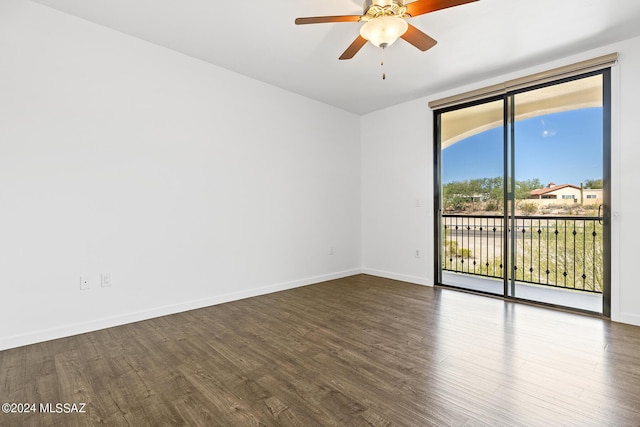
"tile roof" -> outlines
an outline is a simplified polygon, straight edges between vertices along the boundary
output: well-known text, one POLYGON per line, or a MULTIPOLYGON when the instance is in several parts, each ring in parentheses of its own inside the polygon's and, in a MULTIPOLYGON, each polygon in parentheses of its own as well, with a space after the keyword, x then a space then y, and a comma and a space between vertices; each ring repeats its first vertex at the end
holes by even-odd
POLYGON ((552 187, 533 190, 529 193, 532 195, 541 195, 545 194, 564 188, 570 187, 579 190, 581 188, 577 186, 572 184, 563 184, 561 185, 555 185, 552 187))

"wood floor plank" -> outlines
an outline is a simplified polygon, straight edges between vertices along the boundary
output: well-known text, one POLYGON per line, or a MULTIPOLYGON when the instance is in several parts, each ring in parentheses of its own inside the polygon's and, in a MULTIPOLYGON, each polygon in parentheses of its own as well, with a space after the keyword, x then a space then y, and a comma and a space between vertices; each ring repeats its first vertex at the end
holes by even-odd
POLYGON ((0 352, 0 402, 87 402, 86 414, 31 413, 0 414, 0 426, 92 426, 96 425, 281 426, 424 426, 640 425, 640 328, 596 318, 364 275, 359 275, 313 285, 0 352))

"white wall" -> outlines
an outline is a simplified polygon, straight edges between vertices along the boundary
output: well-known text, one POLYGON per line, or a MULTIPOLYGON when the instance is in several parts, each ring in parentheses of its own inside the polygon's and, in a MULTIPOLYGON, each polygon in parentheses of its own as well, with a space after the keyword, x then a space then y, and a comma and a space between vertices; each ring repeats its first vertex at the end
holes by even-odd
POLYGON ((639 180, 640 145, 637 140, 640 132, 640 37, 624 42, 583 53, 561 60, 458 88, 363 116, 361 120, 362 166, 362 199, 363 271, 378 275, 431 285, 434 277, 433 256, 433 136, 433 116, 427 105, 429 101, 617 51, 621 54, 619 63, 612 71, 613 98, 612 161, 612 253, 612 320, 640 325, 640 289, 636 267, 640 229, 636 224, 640 214, 640 207, 635 189, 639 180), (415 248, 427 249, 425 257, 416 259, 414 255, 415 248), (425 199, 420 208, 414 208, 414 199, 425 199))
POLYGON ((423 284, 433 284, 433 195, 432 112, 428 109, 424 100, 417 100, 362 116, 361 127, 362 153, 362 200, 363 272, 370 274, 423 284), (420 256, 416 258, 416 249, 420 256))
POLYGON ((357 116, 38 5, 20 0, 2 0, 0 10, 0 350, 11 347, 360 272, 360 161, 359 120, 357 116), (111 272, 113 287, 100 289, 99 273, 111 272), (90 277, 91 290, 79 291, 80 274, 90 277))

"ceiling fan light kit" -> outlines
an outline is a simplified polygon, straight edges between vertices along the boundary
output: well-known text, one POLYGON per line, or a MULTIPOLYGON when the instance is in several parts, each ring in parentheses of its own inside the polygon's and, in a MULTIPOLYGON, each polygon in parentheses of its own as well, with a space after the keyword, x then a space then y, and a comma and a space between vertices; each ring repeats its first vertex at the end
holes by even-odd
POLYGON ((405 0, 365 0, 362 15, 351 15, 329 16, 298 18, 294 21, 298 25, 320 23, 347 22, 364 22, 359 35, 338 59, 342 60, 351 59, 368 41, 378 47, 386 48, 400 38, 410 43, 420 50, 425 51, 433 47, 438 42, 406 21, 410 18, 443 9, 473 2, 479 0, 418 0, 405 4, 405 0))
POLYGON ((367 40, 378 47, 386 48, 392 44, 407 31, 408 27, 406 11, 403 0, 366 0, 364 4, 364 13, 360 20, 366 23, 360 28, 360 35, 367 40))
POLYGON ((383 17, 367 21, 360 29, 360 35, 367 40, 376 46, 386 48, 392 44, 408 30, 408 24, 404 19, 393 16, 385 16, 383 17))

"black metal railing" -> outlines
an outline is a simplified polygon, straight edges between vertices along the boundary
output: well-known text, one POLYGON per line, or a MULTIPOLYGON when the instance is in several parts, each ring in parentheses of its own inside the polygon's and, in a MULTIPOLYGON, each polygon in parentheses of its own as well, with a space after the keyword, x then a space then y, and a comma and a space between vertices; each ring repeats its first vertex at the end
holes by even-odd
POLYGON ((546 216, 521 216, 509 217, 507 221, 507 244, 505 244, 505 220, 503 216, 442 215, 443 235, 442 270, 495 278, 503 278, 506 270, 511 271, 508 278, 516 281, 602 294, 603 236, 603 228, 600 217, 546 216), (508 270, 504 264, 506 250, 512 265, 508 270))

